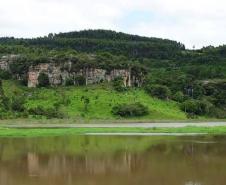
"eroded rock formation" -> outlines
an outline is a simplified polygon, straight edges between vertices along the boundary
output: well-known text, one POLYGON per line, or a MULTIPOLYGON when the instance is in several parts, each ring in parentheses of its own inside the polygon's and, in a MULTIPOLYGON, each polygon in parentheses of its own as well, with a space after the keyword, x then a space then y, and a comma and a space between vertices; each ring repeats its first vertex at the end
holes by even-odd
MULTIPOLYGON (((106 81, 110 82, 111 81, 118 77, 122 77, 124 86, 128 87, 133 86, 141 86, 143 82, 143 74, 136 75, 132 72, 131 68, 125 69, 116 69, 116 68, 109 70, 103 69, 96 67, 87 67, 79 68, 73 66, 72 62, 68 61, 64 62, 57 62, 51 61, 47 63, 42 63, 35 65, 31 65, 24 75, 27 79, 28 83, 28 87, 37 87, 38 83, 38 78, 41 72, 48 76, 50 85, 53 86, 65 85, 68 79, 73 80, 76 85, 75 81, 76 77, 80 77, 84 78, 86 85, 90 84, 94 84, 106 81)), ((0 69, 5 70, 10 72, 10 65, 15 58, 19 56, 16 55, 8 55, 10 56, 5 56, 0 59, 0 69)), ((18 74, 12 74, 19 80, 21 79, 18 74)))
POLYGON ((123 79, 124 85, 129 87, 133 85, 133 83, 136 83, 136 77, 132 76, 131 75, 131 70, 129 69, 113 69, 109 71, 105 70, 106 69, 92 68, 88 68, 80 69, 72 72, 70 68, 66 69, 62 65, 58 65, 54 63, 42 63, 44 64, 39 64, 35 66, 31 66, 29 69, 28 76, 28 87, 36 87, 38 84, 38 78, 40 73, 44 73, 48 75, 50 84, 53 86, 63 85, 65 84, 67 79, 74 79, 79 76, 80 76, 84 77, 86 84, 86 85, 91 84, 99 83, 104 81, 108 81, 109 82, 116 78, 117 77, 122 77, 123 79))
POLYGON ((0 68, 1 70, 10 71, 10 65, 15 59, 19 57, 19 55, 9 55, 5 56, 2 56, 0 59, 0 68))

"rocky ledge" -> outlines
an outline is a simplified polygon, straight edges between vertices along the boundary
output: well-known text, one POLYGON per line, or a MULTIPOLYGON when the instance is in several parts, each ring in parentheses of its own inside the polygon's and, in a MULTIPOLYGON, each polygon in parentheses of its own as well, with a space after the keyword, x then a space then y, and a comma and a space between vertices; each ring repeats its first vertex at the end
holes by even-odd
MULTIPOLYGON (((28 83, 28 87, 37 87, 39 83, 38 80, 40 74, 43 73, 48 76, 50 85, 53 86, 65 85, 68 79, 75 80, 78 76, 84 78, 86 85, 90 84, 94 84, 106 81, 109 82, 113 80, 118 77, 122 78, 125 87, 137 86, 141 86, 143 82, 144 75, 142 73, 138 74, 134 74, 131 68, 123 69, 117 69, 115 68, 110 70, 92 67, 86 67, 80 68, 73 66, 73 63, 69 61, 63 62, 55 62, 51 61, 47 63, 42 63, 30 66, 27 71, 23 73, 28 83)), ((0 59, 0 69, 11 72, 10 65, 18 56, 16 55, 12 55, 8 56, 5 56, 0 59)), ((17 74, 12 74, 19 80, 22 78, 17 74)), ((74 84, 76 83, 74 80, 74 84)))

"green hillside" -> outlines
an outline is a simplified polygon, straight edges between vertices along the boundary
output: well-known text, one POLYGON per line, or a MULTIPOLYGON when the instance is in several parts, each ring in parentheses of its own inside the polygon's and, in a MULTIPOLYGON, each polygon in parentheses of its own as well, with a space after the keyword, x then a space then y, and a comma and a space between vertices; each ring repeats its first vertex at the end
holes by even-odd
MULTIPOLYGON (((186 114, 190 118, 204 117, 222 119, 226 119, 226 45, 215 47, 210 46, 195 50, 187 50, 184 45, 179 42, 166 39, 146 37, 107 30, 83 30, 64 33, 50 34, 48 36, 29 39, 23 38, 0 38, 0 58, 3 62, 7 56, 18 56, 9 63, 9 70, 0 69, 0 80, 17 80, 24 84, 24 87, 20 86, 18 91, 23 93, 23 91, 31 93, 27 95, 24 107, 19 106, 21 100, 17 100, 17 94, 14 94, 10 100, 5 99, 1 100, 1 86, 0 89, 0 110, 5 109, 4 114, 12 109, 21 109, 37 115, 49 112, 56 117, 58 109, 66 116, 73 117, 102 118, 100 119, 115 118, 111 113, 111 109, 118 104, 131 104, 137 102, 148 106, 151 112, 146 119, 182 119, 186 116, 182 113, 172 112, 168 104, 173 105, 173 110, 181 108, 186 114), (42 89, 28 90, 25 86, 27 85, 29 68, 43 63, 63 65, 65 61, 71 64, 71 69, 67 71, 72 74, 77 71, 90 68, 103 69, 109 72, 114 69, 122 69, 126 70, 131 69, 132 75, 138 78, 143 82, 141 86, 138 90, 131 89, 123 93, 118 93, 112 90, 110 85, 105 85, 101 83, 97 86, 77 87, 59 87, 52 90, 49 83, 49 89, 42 89), (86 113, 82 112, 82 107, 86 100, 86 113), (36 104, 44 104, 37 109, 35 108, 36 104), (41 109, 44 106, 50 107, 49 110, 41 109), (152 99, 150 96, 158 98, 162 100, 152 99), (62 99, 60 103, 53 100, 62 99), (50 108, 55 102, 54 109, 50 108), (65 96, 64 100, 60 95, 65 96), (111 99, 107 98, 109 94, 111 99), (178 103, 171 103, 174 101, 178 103)), ((10 85, 7 92, 12 94, 12 88, 16 85, 10 85)), ((72 79, 67 79, 70 85, 72 79)), ((134 83, 133 86, 140 86, 134 83)), ((75 82, 71 84, 79 84, 75 82)))
MULTIPOLYGON (((187 119, 185 113, 180 110, 178 104, 172 101, 166 101, 153 98, 147 94, 144 90, 140 89, 132 89, 125 92, 118 92, 114 90, 108 85, 103 84, 101 85, 93 85, 86 87, 69 87, 47 88, 28 89, 28 88, 19 85, 15 82, 11 81, 3 81, 3 87, 6 96, 10 98, 16 96, 22 96, 27 97, 24 104, 26 111, 40 107, 46 110, 56 107, 60 107, 58 111, 66 117, 73 118, 100 119, 112 119, 110 120, 119 119, 123 119, 113 115, 111 111, 114 106, 123 103, 127 104, 139 102, 148 107, 149 109, 149 113, 147 116, 139 117, 132 118, 132 119, 147 120, 183 120, 187 119), (82 101, 82 97, 86 97, 89 98, 89 103, 87 111, 84 110, 84 102, 82 101)), ((41 117, 43 116, 35 116, 34 117, 41 117)))

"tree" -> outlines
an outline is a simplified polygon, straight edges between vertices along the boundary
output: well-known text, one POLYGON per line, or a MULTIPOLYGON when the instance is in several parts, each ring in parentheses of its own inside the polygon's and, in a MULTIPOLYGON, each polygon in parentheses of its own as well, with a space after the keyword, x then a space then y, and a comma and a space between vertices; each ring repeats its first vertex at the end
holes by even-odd
POLYGON ((176 101, 181 103, 182 102, 186 99, 185 98, 184 94, 180 91, 176 92, 172 97, 172 99, 176 101))
POLYGON ((5 96, 4 91, 2 86, 2 82, 0 79, 0 112, 3 112, 10 109, 10 106, 9 99, 5 96))
POLYGON ((118 77, 114 79, 113 82, 113 86, 116 91, 121 92, 125 90, 126 89, 123 82, 123 78, 122 77, 118 77))
POLYGON ((12 78, 12 76, 8 71, 2 70, 0 68, 0 79, 3 79, 8 80, 12 78))
POLYGON ((46 87, 50 85, 49 79, 48 75, 44 73, 40 73, 38 77, 38 86, 41 87, 46 87))
POLYGON ((147 92, 153 96, 154 96, 160 99, 165 99, 165 100, 169 98, 171 94, 171 93, 170 89, 166 86, 162 85, 153 85, 146 87, 147 92))
POLYGON ((187 100, 181 104, 181 109, 185 112, 191 115, 204 115, 208 113, 209 113, 209 112, 213 105, 209 102, 205 100, 199 100, 189 99, 191 100, 187 100))

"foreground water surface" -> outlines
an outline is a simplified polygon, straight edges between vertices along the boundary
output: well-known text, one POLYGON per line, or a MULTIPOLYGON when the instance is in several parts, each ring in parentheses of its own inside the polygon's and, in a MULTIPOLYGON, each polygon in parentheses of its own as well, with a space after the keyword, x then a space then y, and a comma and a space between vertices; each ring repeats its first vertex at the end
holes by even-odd
POLYGON ((65 137, 27 138, 4 138, 0 139, 0 185, 152 185, 225 185, 226 181, 226 136, 68 136, 65 137))

